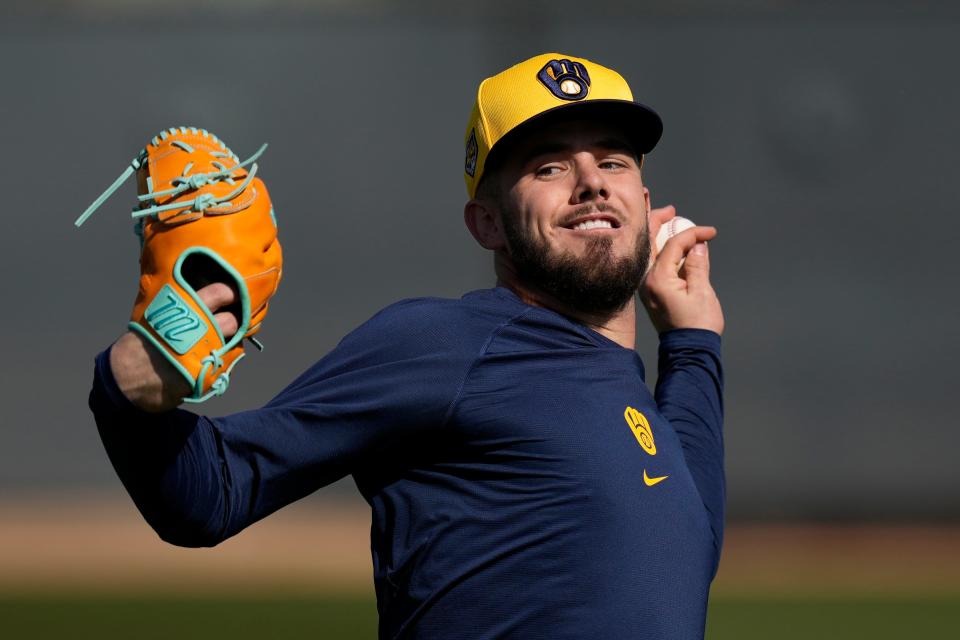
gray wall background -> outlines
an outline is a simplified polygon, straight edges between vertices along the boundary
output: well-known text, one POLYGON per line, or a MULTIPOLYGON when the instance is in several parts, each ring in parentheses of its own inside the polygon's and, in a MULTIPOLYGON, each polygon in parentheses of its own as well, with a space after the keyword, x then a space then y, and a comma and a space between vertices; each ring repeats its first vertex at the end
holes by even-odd
MULTIPOLYGON (((628 78, 638 98, 662 113, 666 133, 645 168, 655 204, 677 204, 680 214, 721 229, 711 249, 715 282, 726 312, 728 478, 730 515, 751 518, 960 518, 960 436, 954 400, 958 392, 958 148, 960 144, 960 13, 947 3, 849 3, 840 11, 822 3, 741 2, 733 3, 496 2, 470 8, 436 2, 248 2, 236 3, 13 2, 0 13, 0 180, 3 186, 3 332, 0 492, 118 487, 86 407, 94 355, 122 333, 136 291, 138 250, 128 217, 135 187, 130 182, 78 232, 71 223, 159 129, 180 124, 208 127, 243 157, 265 141, 272 145, 260 163, 279 215, 286 273, 262 337, 268 350, 247 356, 227 395, 201 408, 215 415, 263 404, 361 321, 397 298, 426 295, 453 296, 493 283, 491 260, 463 228, 462 135, 478 80, 538 52, 557 50, 615 67, 628 78)), ((650 370, 655 369, 655 334, 644 324, 640 350, 650 370)))

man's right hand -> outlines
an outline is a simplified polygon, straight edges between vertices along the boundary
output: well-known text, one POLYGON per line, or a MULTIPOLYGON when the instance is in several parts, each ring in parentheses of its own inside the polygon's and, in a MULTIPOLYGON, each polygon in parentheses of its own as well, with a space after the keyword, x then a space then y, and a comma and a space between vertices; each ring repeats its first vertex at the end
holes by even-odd
POLYGON ((706 243, 718 234, 714 227, 697 226, 686 230, 671 238, 657 255, 639 291, 641 299, 656 330, 661 333, 668 330, 682 328, 708 329, 722 335, 724 327, 723 312, 718 298, 711 284, 709 276, 710 272, 709 255, 706 243))
MULTIPOLYGON (((110 365, 119 388, 130 401, 141 410, 154 413, 168 411, 177 407, 190 392, 190 388, 186 380, 162 354, 138 333, 128 331, 113 345, 110 355, 110 365)), ((206 286, 197 291, 201 300, 211 311, 224 337, 228 339, 237 332, 239 325, 237 317, 228 311, 218 311, 229 307, 237 301, 237 293, 230 286, 218 282, 206 286)))

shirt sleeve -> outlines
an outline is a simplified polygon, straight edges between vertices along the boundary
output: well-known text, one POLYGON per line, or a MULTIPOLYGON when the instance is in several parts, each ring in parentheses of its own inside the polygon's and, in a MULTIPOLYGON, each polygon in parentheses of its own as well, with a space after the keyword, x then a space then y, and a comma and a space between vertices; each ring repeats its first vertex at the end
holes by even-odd
POLYGON ((723 375, 720 352, 721 338, 716 332, 696 329, 680 329, 666 332, 660 335, 658 374, 655 396, 659 411, 669 420, 679 437, 686 462, 710 519, 718 557, 722 543, 724 523, 725 492, 723 428, 723 375))
POLYGON ((345 338, 340 344, 262 408, 211 419, 180 409, 158 415, 139 411, 119 391, 109 364, 109 348, 97 357, 90 405, 110 460, 144 518, 164 540, 182 546, 212 546, 289 503, 357 470, 368 460, 442 426, 471 361, 444 348, 450 336, 420 322, 412 322, 406 313, 381 314, 345 338))

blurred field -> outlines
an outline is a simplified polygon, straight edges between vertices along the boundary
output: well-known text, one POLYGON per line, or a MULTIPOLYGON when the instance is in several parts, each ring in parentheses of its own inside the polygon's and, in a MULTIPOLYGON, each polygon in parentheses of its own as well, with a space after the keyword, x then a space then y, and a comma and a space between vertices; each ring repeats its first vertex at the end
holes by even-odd
MULTIPOLYGON (((208 640, 212 638, 251 639, 296 639, 341 638, 349 640, 376 637, 376 615, 373 600, 326 597, 273 599, 209 598, 174 600, 166 598, 133 599, 125 598, 36 598, 0 600, 0 618, 4 638, 138 638, 146 640, 208 640)), ((825 600, 748 598, 742 599, 715 598, 711 604, 707 636, 709 640, 758 639, 853 639, 874 640, 899 639, 955 639, 960 629, 960 600, 886 599, 862 600, 847 598, 825 600)))
MULTIPOLYGON (((66 502, 60 497, 36 496, 0 504, 0 638, 232 638, 375 638, 376 610, 372 592, 368 543, 369 514, 363 503, 305 503, 287 509, 216 548, 204 550, 177 549, 159 541, 123 496, 97 497, 79 495, 66 502)), ((708 626, 708 639, 799 638, 960 638, 960 526, 875 526, 743 525, 729 526, 722 565, 713 589, 708 626)))

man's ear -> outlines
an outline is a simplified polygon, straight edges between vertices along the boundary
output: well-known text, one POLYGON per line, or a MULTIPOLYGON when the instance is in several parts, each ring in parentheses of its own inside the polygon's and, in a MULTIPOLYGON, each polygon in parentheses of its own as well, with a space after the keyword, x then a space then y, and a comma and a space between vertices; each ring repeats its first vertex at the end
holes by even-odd
POLYGON ((474 198, 467 202, 464 209, 464 221, 471 234, 482 247, 489 250, 498 250, 506 247, 506 241, 501 222, 498 208, 487 200, 474 198))

